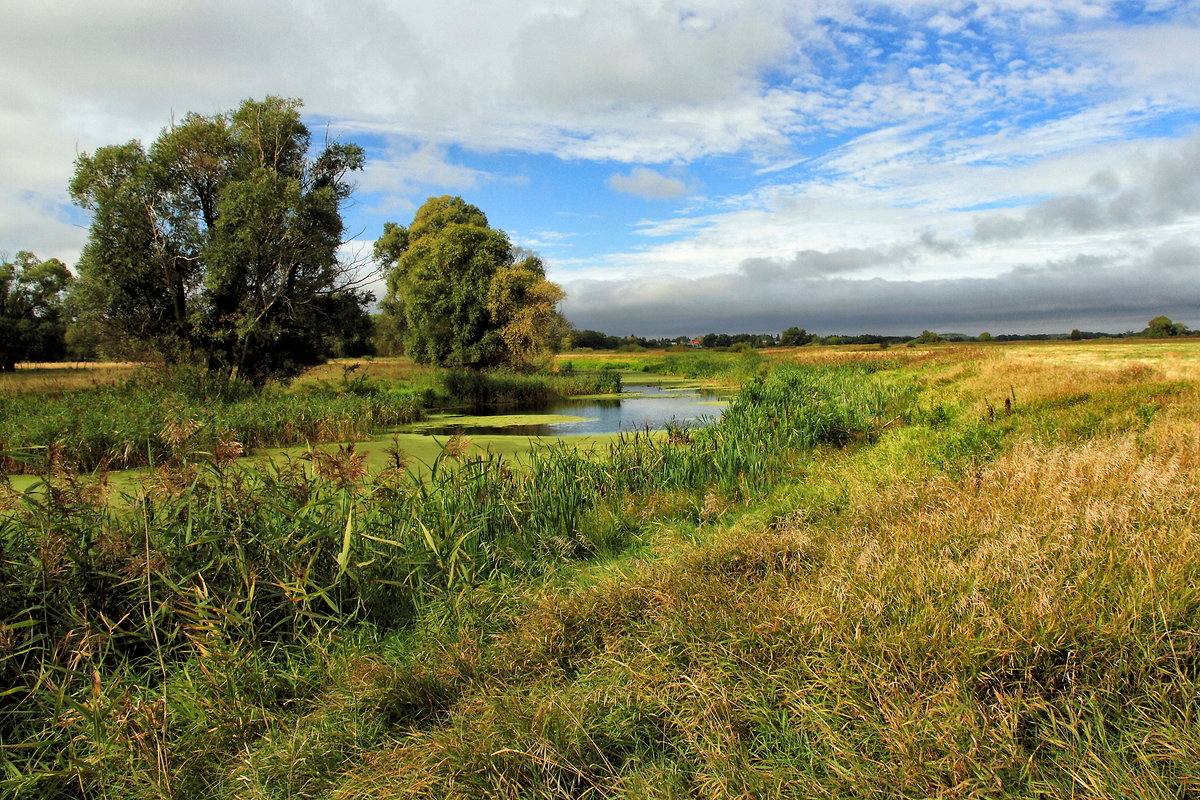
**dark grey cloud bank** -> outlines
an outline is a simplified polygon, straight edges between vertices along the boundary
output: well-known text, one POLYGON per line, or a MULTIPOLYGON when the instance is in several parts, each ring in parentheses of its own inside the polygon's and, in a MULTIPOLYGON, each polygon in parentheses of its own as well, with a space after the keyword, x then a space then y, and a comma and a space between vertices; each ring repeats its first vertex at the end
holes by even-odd
POLYGON ((939 239, 931 232, 926 231, 911 243, 863 248, 848 248, 825 252, 810 249, 797 252, 791 260, 756 258, 745 259, 739 267, 739 272, 752 280, 776 280, 786 278, 815 278, 854 272, 873 267, 910 264, 915 262, 924 254, 962 255, 963 247, 953 242, 939 239))
POLYGON ((1125 182, 1112 170, 1103 170, 1092 175, 1084 192, 1048 198, 1017 215, 999 213, 980 216, 975 221, 975 238, 981 242, 1010 241, 1030 236, 1056 232, 1083 233, 1170 224, 1184 216, 1200 211, 1200 137, 1195 137, 1181 144, 1178 150, 1161 154, 1157 158, 1146 157, 1131 167, 1132 174, 1125 182))
POLYGON ((1036 266, 1020 266, 996 277, 928 280, 854 279, 842 277, 814 277, 784 270, 765 275, 754 267, 734 273, 694 279, 665 276, 629 281, 568 281, 564 314, 577 328, 601 330, 618 335, 671 336, 719 331, 774 332, 796 325, 824 334, 841 333, 910 334, 926 329, 969 333, 1056 332, 1078 329, 1117 332, 1143 329, 1150 318, 1161 313, 1194 326, 1200 324, 1200 244, 1178 238, 1157 246, 1138 259, 1089 254, 1036 266))

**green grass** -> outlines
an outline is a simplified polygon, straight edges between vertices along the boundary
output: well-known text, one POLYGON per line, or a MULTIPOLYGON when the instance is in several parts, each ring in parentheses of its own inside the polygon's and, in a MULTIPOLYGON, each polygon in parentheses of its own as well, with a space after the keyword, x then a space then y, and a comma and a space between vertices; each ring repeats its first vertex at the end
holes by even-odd
POLYGON ((718 426, 615 438, 588 451, 553 445, 519 461, 452 438, 416 473, 396 451, 376 476, 358 449, 330 448, 262 467, 174 460, 123 505, 105 502, 99 485, 59 464, 45 493, 0 496, 0 684, 0 785, 14 797, 632 797, 1186 797, 1200 791, 1200 502, 1200 393, 1168 363, 1130 373, 1106 360, 1064 368, 1047 350, 1000 347, 828 358, 803 352, 804 366, 756 366, 718 426))
POLYGON ((427 409, 465 404, 543 403, 564 396, 620 392, 620 377, 615 373, 535 375, 449 372, 440 374, 414 370, 393 377, 377 362, 349 362, 338 376, 308 378, 291 387, 269 387, 261 392, 230 392, 224 387, 207 386, 201 377, 187 371, 160 374, 146 371, 127 381, 59 391, 30 391, 15 394, 0 405, 0 473, 44 473, 56 464, 77 471, 120 469, 159 464, 182 458, 202 461, 205 454, 237 447, 246 453, 288 445, 354 441, 422 418, 427 409))

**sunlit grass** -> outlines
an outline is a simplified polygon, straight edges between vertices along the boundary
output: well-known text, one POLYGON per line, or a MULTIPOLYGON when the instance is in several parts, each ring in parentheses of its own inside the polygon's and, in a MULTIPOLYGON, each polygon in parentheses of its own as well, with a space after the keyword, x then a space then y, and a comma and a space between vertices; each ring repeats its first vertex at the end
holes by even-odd
POLYGON ((96 363, 81 362, 72 364, 56 363, 21 363, 14 372, 0 372, 0 397, 32 393, 47 395, 55 395, 67 392, 104 386, 112 386, 129 378, 144 366, 134 363, 96 363))
POLYGON ((607 577, 535 591, 487 649, 429 651, 422 672, 446 675, 447 659, 473 659, 478 675, 440 726, 379 751, 343 782, 342 797, 690 797, 695 795, 772 797, 931 796, 1181 797, 1200 789, 1198 634, 1200 630, 1200 401, 1193 383, 1143 429, 1113 432, 1070 444, 1037 443, 1037 431, 1016 425, 1013 444, 997 456, 958 450, 969 467, 955 479, 944 472, 946 424, 895 429, 872 448, 821 453, 799 468, 798 480, 702 535, 690 526, 662 530, 658 557, 607 577))

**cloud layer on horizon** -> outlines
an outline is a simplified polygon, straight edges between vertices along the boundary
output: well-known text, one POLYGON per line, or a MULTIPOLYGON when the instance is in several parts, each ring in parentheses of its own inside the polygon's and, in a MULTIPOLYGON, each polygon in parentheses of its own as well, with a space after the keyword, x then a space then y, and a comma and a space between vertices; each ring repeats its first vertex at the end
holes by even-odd
POLYGON ((1163 314, 1195 324, 1197 265, 1200 261, 1200 243, 1171 239, 1139 258, 1125 259, 1080 255, 1069 261, 1023 265, 991 278, 951 278, 930 280, 821 278, 781 274, 756 282, 739 273, 693 279, 665 276, 620 282, 579 281, 569 284, 565 311, 579 328, 648 336, 700 335, 709 331, 775 333, 795 325, 820 333, 907 335, 927 329, 975 334, 985 330, 996 333, 1081 330, 1096 330, 1095 319, 1107 319, 1106 333, 1143 329, 1151 317, 1163 314))

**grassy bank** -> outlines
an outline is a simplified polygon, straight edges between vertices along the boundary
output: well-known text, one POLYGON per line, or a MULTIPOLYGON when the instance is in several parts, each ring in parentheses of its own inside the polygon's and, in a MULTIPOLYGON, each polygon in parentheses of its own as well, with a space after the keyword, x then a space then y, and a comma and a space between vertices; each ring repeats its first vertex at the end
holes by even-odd
POLYGON ((135 506, 118 512, 100 499, 101 488, 61 470, 47 496, 12 498, 3 529, 3 728, 4 789, 20 797, 1182 797, 1200 791, 1200 672, 1200 404, 1191 346, 1175 344, 1133 352, 961 347, 871 354, 806 352, 747 384, 718 427, 622 440, 598 458, 555 447, 518 466, 498 457, 470 456, 452 439, 424 481, 397 467, 370 479, 353 451, 336 452, 312 464, 243 469, 221 462, 163 468, 135 506))
POLYGON ((560 396, 620 392, 620 378, 614 373, 536 375, 436 372, 396 359, 330 365, 288 387, 271 387, 255 393, 243 387, 213 387, 194 374, 84 370, 88 379, 51 369, 54 378, 35 380, 35 370, 23 370, 0 379, 0 473, 43 473, 56 464, 77 471, 131 468, 238 449, 244 452, 295 444, 350 441, 422 418, 426 410, 464 404, 501 403, 541 403, 560 396))

